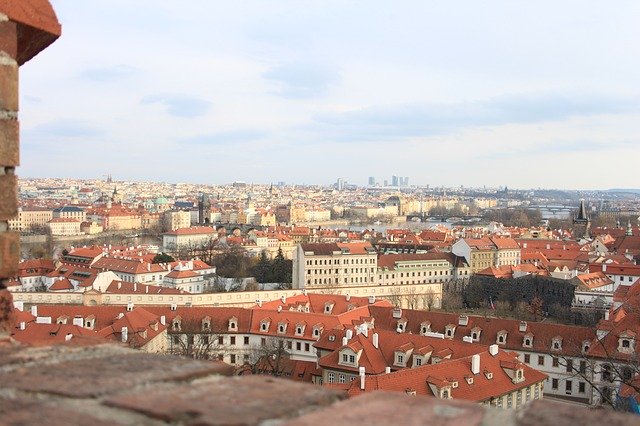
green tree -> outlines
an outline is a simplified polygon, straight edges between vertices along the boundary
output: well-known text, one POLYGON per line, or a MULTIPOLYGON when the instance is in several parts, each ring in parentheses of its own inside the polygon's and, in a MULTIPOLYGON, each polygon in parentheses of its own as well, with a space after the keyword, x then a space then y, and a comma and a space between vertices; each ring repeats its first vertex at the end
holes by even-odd
POLYGON ((165 253, 157 253, 152 260, 152 263, 156 264, 157 263, 165 263, 174 262, 175 260, 173 257, 165 253))
POLYGON ((253 270, 253 274, 257 282, 262 283, 268 282, 267 279, 269 275, 272 268, 271 263, 268 258, 265 251, 261 251, 258 262, 252 269, 253 270))
POLYGON ((292 283, 292 265, 291 261, 287 261, 284 256, 281 247, 277 253, 274 259, 272 264, 270 282, 287 283, 292 283))

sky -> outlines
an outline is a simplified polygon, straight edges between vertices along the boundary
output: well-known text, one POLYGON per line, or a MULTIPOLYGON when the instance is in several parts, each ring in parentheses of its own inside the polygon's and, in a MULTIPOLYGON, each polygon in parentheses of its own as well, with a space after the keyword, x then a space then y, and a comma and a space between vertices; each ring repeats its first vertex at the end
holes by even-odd
POLYGON ((331 1, 91 0, 51 0, 62 26, 62 37, 20 69, 21 177, 103 178, 109 173, 117 180, 222 184, 238 180, 256 183, 330 184, 339 178, 363 186, 371 175, 381 182, 393 175, 408 176, 412 185, 580 189, 637 188, 640 147, 640 4, 637 0, 607 2, 584 0, 520 2, 463 0, 453 1, 331 1))

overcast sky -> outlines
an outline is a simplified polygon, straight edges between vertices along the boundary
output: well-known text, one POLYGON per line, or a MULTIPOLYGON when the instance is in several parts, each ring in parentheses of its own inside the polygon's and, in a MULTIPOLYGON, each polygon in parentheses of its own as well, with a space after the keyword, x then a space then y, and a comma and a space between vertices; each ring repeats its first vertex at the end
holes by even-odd
POLYGON ((331 183, 339 177, 364 186, 369 176, 390 180, 392 174, 410 177, 410 184, 489 186, 507 185, 511 188, 599 188, 639 187, 640 119, 640 1, 423 1, 274 1, 51 0, 62 26, 62 37, 21 69, 21 177, 101 178, 110 172, 114 179, 205 183, 246 182, 331 183))

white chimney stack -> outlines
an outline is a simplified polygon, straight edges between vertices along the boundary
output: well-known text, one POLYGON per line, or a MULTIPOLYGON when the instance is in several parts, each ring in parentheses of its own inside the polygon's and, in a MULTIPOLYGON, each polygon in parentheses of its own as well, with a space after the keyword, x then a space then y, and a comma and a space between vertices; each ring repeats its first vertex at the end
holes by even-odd
POLYGON ((346 336, 342 338, 342 346, 346 346, 348 344, 348 340, 346 336))
POLYGON ((282 310, 282 306, 280 304, 277 309, 277 311, 279 314, 282 310))
POLYGON ((70 341, 72 339, 73 335, 73 334, 70 333, 65 336, 65 341, 70 341))
POLYGON ((23 321, 21 321, 19 326, 20 328, 20 330, 25 330, 26 328, 26 323, 23 321))
POLYGON ((610 313, 609 310, 606 310, 604 314, 604 319, 608 321, 610 317, 610 313))
POLYGON ((373 345, 377 350, 379 347, 379 337, 378 333, 373 333, 372 337, 373 345))
POLYGON ((347 329, 349 330, 346 330, 346 333, 345 338, 346 336, 347 340, 350 340, 353 336, 353 332, 351 329, 347 329))
POLYGON ((138 291, 137 290, 137 283, 134 282, 134 292, 138 291))
POLYGON ((122 342, 127 342, 128 338, 128 331, 127 327, 122 327, 121 330, 122 342))
POLYGON ((468 316, 466 315, 460 315, 459 318, 458 325, 461 326, 467 326, 468 322, 468 316))
POLYGON ((257 307, 262 307, 262 303, 261 299, 257 299, 256 302, 256 304, 259 306, 257 307))
POLYGON ((36 317, 38 316, 38 309, 37 305, 32 305, 31 308, 31 314, 36 317))
POLYGON ((385 374, 389 374, 391 373, 391 369, 388 365, 386 368, 385 366, 385 374))
POLYGON ((471 365, 471 370, 474 375, 480 373, 480 355, 478 354, 474 354, 473 356, 472 354, 471 365))
POLYGON ((286 302, 286 297, 284 294, 281 298, 281 301, 284 305, 286 302))
POLYGON ((160 318, 160 322, 162 325, 166 325, 166 318, 163 314, 160 318))
POLYGON ((363 390, 365 389, 365 367, 359 367, 360 385, 360 389, 363 390))
POLYGON ((73 321, 73 325, 83 327, 84 323, 84 321, 82 317, 74 317, 73 321))
POLYGON ((498 353, 498 348, 499 348, 497 344, 494 344, 489 346, 489 352, 492 356, 496 356, 498 353))
POLYGON ((527 322, 525 321, 521 321, 519 325, 519 331, 521 332, 525 332, 527 329, 527 322))
POLYGON ((350 301, 351 296, 349 295, 351 294, 347 293, 345 299, 346 297, 346 301, 350 301))
POLYGON ((376 299, 377 298, 373 295, 371 295, 370 297, 369 295, 368 302, 370 304, 374 304, 376 299))
POLYGON ((14 301, 14 308, 17 310, 24 311, 24 302, 22 301, 14 301))

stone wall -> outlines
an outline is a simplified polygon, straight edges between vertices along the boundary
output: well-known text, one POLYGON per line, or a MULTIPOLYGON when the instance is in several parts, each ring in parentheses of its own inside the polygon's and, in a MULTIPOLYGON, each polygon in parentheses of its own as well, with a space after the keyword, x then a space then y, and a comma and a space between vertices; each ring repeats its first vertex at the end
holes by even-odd
POLYGON ((537 400, 520 411, 496 409, 464 401, 443 400, 424 396, 413 396, 402 393, 374 392, 346 400, 343 393, 318 386, 265 376, 231 376, 233 368, 223 363, 146 354, 115 345, 93 345, 74 337, 66 345, 43 348, 0 347, 0 420, 1 424, 94 425, 159 425, 163 424, 196 425, 317 425, 321 424, 412 425, 546 425, 636 425, 638 417, 604 410, 590 410, 576 406, 537 400))

